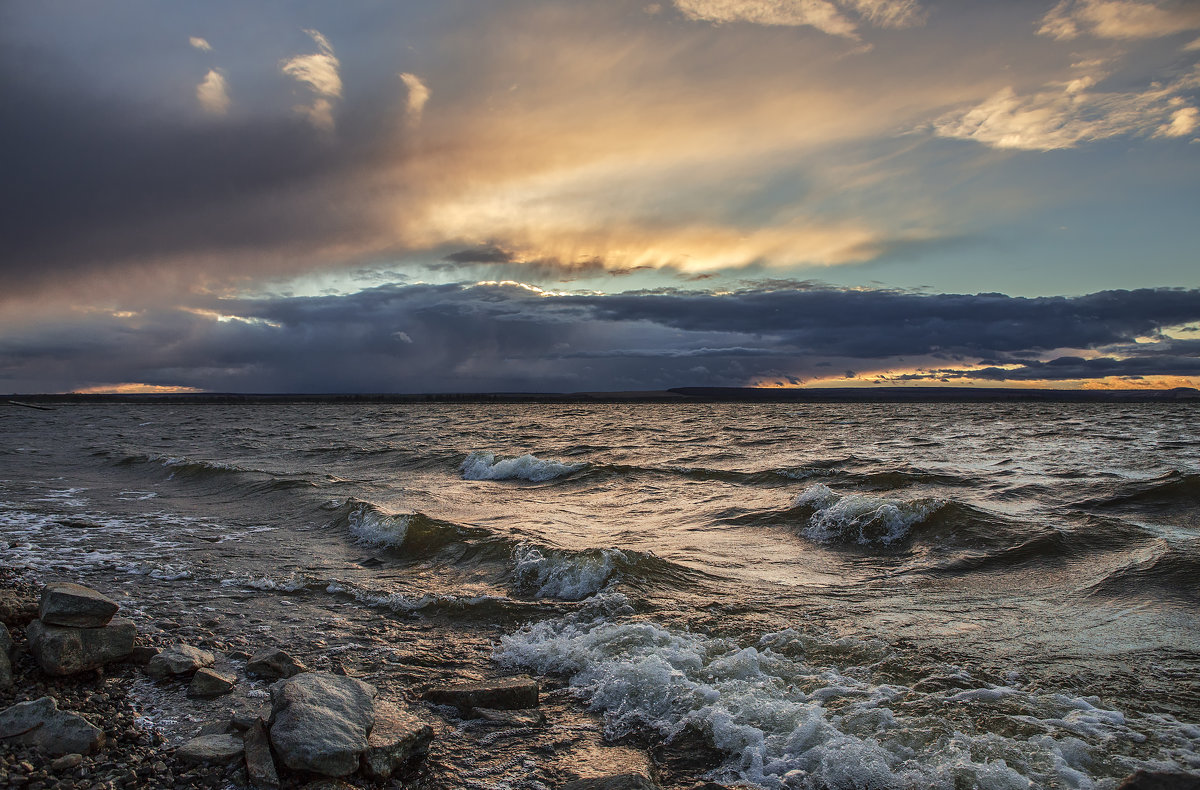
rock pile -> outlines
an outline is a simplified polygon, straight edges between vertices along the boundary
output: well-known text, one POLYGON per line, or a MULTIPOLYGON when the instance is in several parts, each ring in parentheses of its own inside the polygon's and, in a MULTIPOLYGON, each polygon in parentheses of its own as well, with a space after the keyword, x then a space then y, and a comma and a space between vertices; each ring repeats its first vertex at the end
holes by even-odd
POLYGON ((46 674, 61 676, 71 675, 100 668, 107 664, 127 658, 133 650, 136 628, 132 621, 114 616, 119 607, 115 602, 98 592, 75 584, 52 584, 45 588, 38 609, 38 618, 29 623, 26 630, 30 651, 46 674))
POLYGON ((240 738, 231 733, 205 735, 183 744, 175 754, 184 761, 224 764, 243 758, 252 786, 264 789, 279 788, 279 765, 297 775, 315 774, 336 779, 357 774, 376 781, 390 779, 404 764, 427 753, 434 731, 419 715, 402 704, 377 700, 376 687, 355 678, 320 672, 302 672, 276 682, 271 688, 272 708, 268 719, 232 720, 234 729, 246 725, 240 738))

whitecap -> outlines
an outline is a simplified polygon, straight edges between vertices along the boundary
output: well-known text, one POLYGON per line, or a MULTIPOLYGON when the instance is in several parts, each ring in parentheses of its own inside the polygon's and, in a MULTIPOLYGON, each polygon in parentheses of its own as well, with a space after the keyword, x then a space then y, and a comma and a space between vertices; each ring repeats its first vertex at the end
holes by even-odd
POLYGON ((585 464, 570 464, 552 460, 540 459, 530 454, 509 458, 499 459, 491 452, 471 452, 460 466, 463 478, 469 480, 525 480, 533 482, 542 482, 570 474, 583 468, 585 464))
POLYGON ((619 566, 628 562, 627 556, 616 548, 585 552, 566 552, 543 549, 523 542, 516 546, 513 553, 514 568, 513 573, 516 588, 537 598, 553 598, 569 601, 578 601, 593 595, 609 584, 616 576, 619 566))
POLYGON ((913 526, 922 522, 941 507, 943 503, 935 499, 901 500, 857 494, 838 494, 825 485, 818 483, 808 487, 795 498, 793 508, 809 508, 812 512, 808 519, 808 525, 801 530, 801 534, 813 541, 821 543, 855 543, 863 545, 890 545, 907 537, 913 526))

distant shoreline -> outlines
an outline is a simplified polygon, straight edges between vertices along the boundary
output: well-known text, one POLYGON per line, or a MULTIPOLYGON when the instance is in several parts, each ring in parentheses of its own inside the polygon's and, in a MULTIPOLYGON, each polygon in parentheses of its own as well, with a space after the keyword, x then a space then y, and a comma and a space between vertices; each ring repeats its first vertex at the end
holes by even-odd
POLYGON ((682 387, 655 391, 549 393, 478 393, 370 394, 204 393, 91 394, 16 394, 3 398, 3 404, 13 408, 31 404, 86 404, 97 403, 251 405, 292 404, 338 404, 342 405, 448 403, 826 403, 1030 402, 1083 403, 1200 402, 1200 390, 1191 387, 1162 390, 1078 390, 942 387, 816 388, 807 389, 682 387))

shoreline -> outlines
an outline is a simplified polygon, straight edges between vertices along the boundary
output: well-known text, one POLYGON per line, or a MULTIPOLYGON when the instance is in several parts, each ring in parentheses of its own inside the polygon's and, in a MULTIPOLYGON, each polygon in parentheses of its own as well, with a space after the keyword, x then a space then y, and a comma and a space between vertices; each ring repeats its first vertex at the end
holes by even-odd
MULTIPOLYGON (((128 614, 139 621, 134 655, 75 675, 56 677, 45 673, 31 654, 23 625, 8 625, 14 642, 11 689, 0 689, 0 710, 45 696, 54 697, 61 711, 77 714, 104 730, 104 746, 94 754, 55 756, 0 740, 0 787, 46 790, 60 787, 81 790, 114 790, 125 788, 256 788, 241 760, 231 763, 186 761, 176 754, 193 737, 236 733, 236 722, 270 716, 271 679, 260 679, 246 670, 254 643, 232 648, 216 616, 200 621, 212 627, 193 625, 197 614, 186 610, 158 611, 144 607, 128 614), (212 698, 195 698, 187 693, 187 676, 152 679, 147 674, 148 658, 179 643, 216 652, 215 671, 237 678, 232 691, 212 698)), ((415 713, 433 728, 433 745, 428 755, 411 759, 395 777, 379 780, 355 774, 338 778, 285 770, 276 754, 281 789, 299 789, 485 787, 469 778, 480 762, 470 755, 505 744, 506 752, 496 759, 552 759, 559 764, 557 786, 574 790, 728 790, 727 786, 701 780, 698 776, 715 767, 721 756, 691 739, 677 739, 673 744, 655 744, 648 738, 627 738, 615 744, 604 740, 598 718, 586 712, 561 679, 540 677, 541 703, 529 710, 466 712, 448 706, 432 694, 447 677, 479 681, 478 674, 451 657, 442 668, 427 667, 435 683, 380 684, 380 698, 415 713), (550 744, 552 724, 567 721, 574 743, 550 744), (616 776, 634 782, 605 785, 616 776)), ((18 623, 34 614, 43 582, 56 583, 27 568, 0 568, 0 614, 18 623)), ((379 668, 350 660, 349 650, 331 660, 321 654, 323 639, 288 646, 299 662, 316 672, 379 683, 379 668)), ((424 621, 414 626, 449 642, 451 628, 424 621)), ((238 639, 267 645, 276 640, 238 639)))

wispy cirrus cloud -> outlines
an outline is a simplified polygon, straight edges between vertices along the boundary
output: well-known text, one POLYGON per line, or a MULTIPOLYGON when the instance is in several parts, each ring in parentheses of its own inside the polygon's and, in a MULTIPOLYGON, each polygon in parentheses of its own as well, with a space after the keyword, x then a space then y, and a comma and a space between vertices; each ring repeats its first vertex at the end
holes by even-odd
POLYGON ((1037 33, 1061 40, 1070 40, 1085 36, 1112 39, 1146 39, 1163 37, 1200 28, 1200 6, 1188 0, 1181 2, 1152 2, 1145 0, 1061 0, 1042 19, 1037 33))
POLYGON ((946 114, 932 124, 933 133, 942 137, 970 140, 995 148, 1045 151, 1070 148, 1084 143, 1125 135, 1140 135, 1160 137, 1184 137, 1196 131, 1199 111, 1188 103, 1188 92, 1200 87, 1200 66, 1190 73, 1168 84, 1154 84, 1141 91, 1107 91, 1099 89, 1097 76, 1084 75, 1068 81, 1049 83, 1040 90, 1020 96, 1012 87, 1006 87, 975 106, 946 114))

